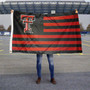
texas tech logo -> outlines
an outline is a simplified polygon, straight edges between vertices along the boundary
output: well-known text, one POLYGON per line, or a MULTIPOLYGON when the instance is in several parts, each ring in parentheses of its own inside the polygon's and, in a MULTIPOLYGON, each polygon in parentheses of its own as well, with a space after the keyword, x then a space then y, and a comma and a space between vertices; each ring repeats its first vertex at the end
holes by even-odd
POLYGON ((21 21, 22 19, 24 24, 25 24, 24 32, 25 34, 28 30, 29 33, 33 33, 31 27, 31 23, 32 25, 35 20, 35 16, 33 15, 21 15, 21 21))

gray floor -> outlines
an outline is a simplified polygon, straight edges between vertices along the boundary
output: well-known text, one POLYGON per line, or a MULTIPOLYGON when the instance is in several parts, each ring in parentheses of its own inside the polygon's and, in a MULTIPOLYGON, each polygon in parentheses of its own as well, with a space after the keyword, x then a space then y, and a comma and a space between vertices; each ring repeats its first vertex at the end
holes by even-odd
POLYGON ((34 54, 17 53, 11 54, 9 52, 9 36, 0 36, 0 90, 53 90, 51 89, 56 90, 90 90, 90 35, 83 35, 82 38, 83 53, 75 54, 55 54, 54 56, 55 72, 55 76, 57 83, 56 85, 52 85, 49 81, 50 77, 49 75, 48 62, 46 56, 47 55, 43 55, 42 68, 42 81, 40 85, 36 85, 35 81, 37 77, 36 74, 36 55, 34 54))
POLYGON ((26 74, 10 75, 4 75, 0 76, 1 80, 0 81, 0 90, 90 90, 90 73, 86 73, 88 72, 84 73, 61 73, 57 74, 57 72, 55 75, 57 83, 56 85, 52 85, 49 81, 49 74, 45 74, 41 75, 43 76, 41 83, 42 84, 37 85, 35 82, 36 78, 36 75, 34 74, 26 74))

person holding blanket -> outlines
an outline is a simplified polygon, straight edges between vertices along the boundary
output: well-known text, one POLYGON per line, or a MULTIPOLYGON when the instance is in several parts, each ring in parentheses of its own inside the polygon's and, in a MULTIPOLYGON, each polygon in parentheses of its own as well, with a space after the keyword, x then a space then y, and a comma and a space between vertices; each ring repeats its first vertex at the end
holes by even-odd
MULTIPOLYGON (((53 58, 53 54, 47 54, 47 57, 49 65, 50 75, 50 79, 51 77, 50 81, 52 84, 56 84, 56 82, 54 76, 54 65, 53 58)), ((41 80, 41 68, 42 58, 43 54, 38 54, 36 55, 37 59, 37 65, 36 63, 37 75, 38 77, 36 81, 37 84, 40 84, 41 80)), ((75 13, 78 13, 77 9, 75 9, 75 13)), ((13 13, 13 10, 11 10, 11 13, 13 13)))
MULTIPOLYGON (((53 54, 47 54, 48 61, 49 65, 50 74, 51 78, 50 82, 53 84, 57 84, 56 83, 54 76, 54 65, 53 58, 53 54)), ((39 84, 41 80, 41 68, 42 58, 42 54, 37 54, 37 65, 36 63, 37 73, 38 79, 36 81, 37 84, 39 84)), ((77 9, 75 9, 75 13, 78 13, 77 9)))

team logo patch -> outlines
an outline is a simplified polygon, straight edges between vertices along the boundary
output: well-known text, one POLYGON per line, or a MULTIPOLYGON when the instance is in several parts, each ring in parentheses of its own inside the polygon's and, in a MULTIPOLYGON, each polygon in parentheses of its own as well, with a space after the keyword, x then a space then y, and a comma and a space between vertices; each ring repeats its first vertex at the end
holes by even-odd
POLYGON ((29 33, 33 33, 32 30, 31 25, 31 23, 32 25, 35 20, 35 16, 33 15, 21 15, 21 19, 25 25, 24 32, 24 33, 28 32, 29 33))

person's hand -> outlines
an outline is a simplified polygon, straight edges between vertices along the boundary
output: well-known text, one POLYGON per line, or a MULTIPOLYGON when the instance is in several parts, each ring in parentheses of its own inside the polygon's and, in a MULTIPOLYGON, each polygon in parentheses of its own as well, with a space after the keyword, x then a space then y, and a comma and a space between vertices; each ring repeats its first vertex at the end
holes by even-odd
POLYGON ((78 13, 78 11, 79 10, 75 9, 75 13, 78 13))
POLYGON ((15 12, 13 11, 15 10, 11 10, 11 13, 15 12))

